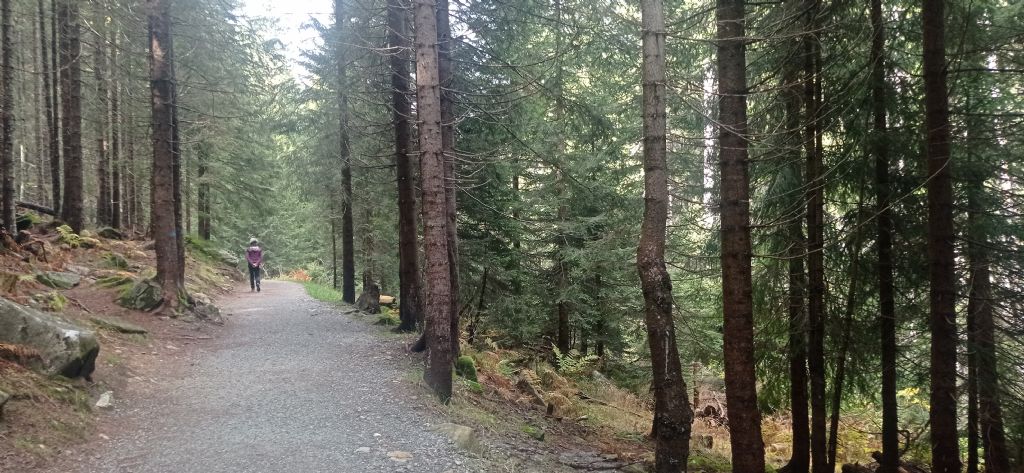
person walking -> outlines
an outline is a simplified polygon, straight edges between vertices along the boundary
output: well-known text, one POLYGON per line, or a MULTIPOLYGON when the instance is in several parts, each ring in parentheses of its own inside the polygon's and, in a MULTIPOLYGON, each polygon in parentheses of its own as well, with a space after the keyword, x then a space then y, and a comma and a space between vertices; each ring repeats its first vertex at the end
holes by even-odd
POLYGON ((260 292, 261 269, 263 253, 261 246, 256 238, 251 238, 248 248, 246 250, 246 257, 248 265, 251 291, 260 292))

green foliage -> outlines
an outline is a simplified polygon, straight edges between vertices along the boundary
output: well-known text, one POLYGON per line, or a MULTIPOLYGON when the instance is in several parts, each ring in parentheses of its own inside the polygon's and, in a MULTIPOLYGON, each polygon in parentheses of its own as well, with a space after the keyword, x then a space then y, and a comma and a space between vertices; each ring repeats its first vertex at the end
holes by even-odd
POLYGON ((76 248, 80 246, 82 242, 82 237, 75 233, 71 227, 67 225, 61 225, 56 228, 56 230, 59 235, 57 241, 68 245, 73 248, 76 248))
POLYGON ((578 351, 574 349, 567 353, 562 353, 557 346, 552 346, 553 353, 560 372, 568 376, 575 376, 586 375, 593 371, 594 365, 600 358, 593 354, 583 355, 578 351))
POLYGON ((542 428, 532 425, 528 424, 524 424, 521 429, 522 431, 535 440, 540 441, 545 441, 546 432, 542 428))
POLYGON ((36 303, 41 304, 43 309, 52 312, 62 312, 67 306, 68 300, 60 291, 51 291, 46 293, 37 294, 33 298, 36 303))
POLYGON ((342 303, 342 294, 338 291, 330 287, 314 282, 305 282, 303 285, 307 293, 316 300, 332 303, 342 303))
POLYGON ((466 355, 462 355, 455 361, 455 373, 459 376, 473 382, 477 382, 477 371, 474 359, 470 356, 466 355))
POLYGON ((129 264, 126 258, 121 254, 114 252, 106 252, 103 256, 103 265, 108 268, 114 269, 125 270, 129 269, 129 264))

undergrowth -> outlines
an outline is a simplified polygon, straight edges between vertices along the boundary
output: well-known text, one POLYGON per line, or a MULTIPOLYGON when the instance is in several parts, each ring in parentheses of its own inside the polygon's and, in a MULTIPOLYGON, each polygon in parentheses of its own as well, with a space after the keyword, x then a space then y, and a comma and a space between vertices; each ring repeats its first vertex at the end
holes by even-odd
POLYGON ((325 285, 310 281, 300 281, 309 295, 315 299, 325 302, 334 303, 342 303, 342 292, 325 285))

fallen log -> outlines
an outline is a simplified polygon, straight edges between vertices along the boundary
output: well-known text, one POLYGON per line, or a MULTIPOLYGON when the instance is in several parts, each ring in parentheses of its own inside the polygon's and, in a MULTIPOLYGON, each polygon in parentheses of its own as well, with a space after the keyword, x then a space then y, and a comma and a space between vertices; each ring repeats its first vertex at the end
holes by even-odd
POLYGON ((31 210, 48 215, 56 217, 57 215, 55 210, 44 206, 27 202, 17 201, 15 206, 31 210))

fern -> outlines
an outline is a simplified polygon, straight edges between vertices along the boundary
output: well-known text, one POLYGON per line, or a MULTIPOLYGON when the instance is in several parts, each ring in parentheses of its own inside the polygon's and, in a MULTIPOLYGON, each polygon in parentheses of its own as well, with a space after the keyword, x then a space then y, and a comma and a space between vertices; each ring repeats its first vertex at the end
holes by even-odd
POLYGON ((562 353, 558 346, 553 346, 553 352, 560 372, 566 375, 573 376, 584 375, 592 370, 599 357, 593 354, 583 355, 577 350, 573 349, 566 353, 562 353))

